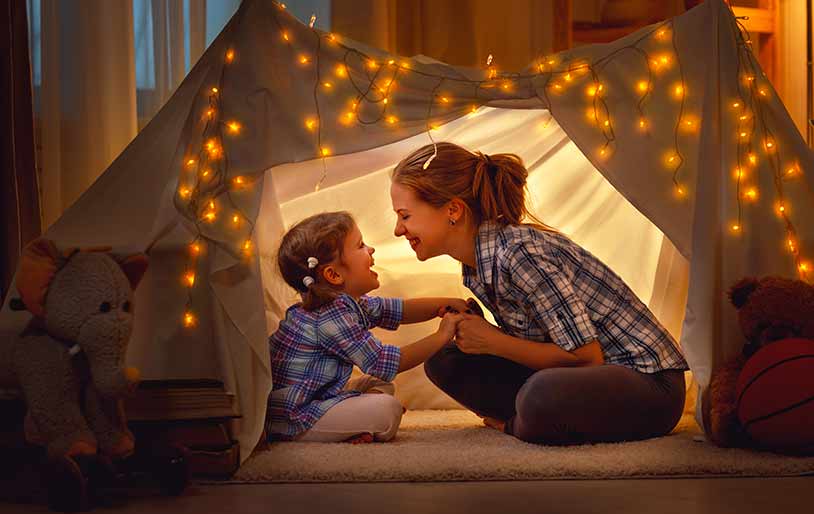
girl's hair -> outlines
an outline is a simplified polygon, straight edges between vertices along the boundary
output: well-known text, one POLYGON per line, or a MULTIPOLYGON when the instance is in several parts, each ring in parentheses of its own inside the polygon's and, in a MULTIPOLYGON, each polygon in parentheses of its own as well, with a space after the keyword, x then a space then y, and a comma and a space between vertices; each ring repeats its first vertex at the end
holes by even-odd
POLYGON ((507 153, 488 155, 478 152, 473 152, 450 142, 438 142, 437 153, 425 170, 424 164, 434 154, 434 146, 429 144, 411 153, 396 166, 391 177, 393 181, 414 191, 419 198, 437 208, 456 198, 463 200, 478 226, 482 221, 495 221, 499 223, 517 225, 528 219, 534 221, 529 224, 543 230, 556 231, 532 215, 527 209, 525 202, 526 184, 528 172, 519 156, 507 153))
POLYGON ((325 281, 321 273, 325 265, 342 258, 345 239, 355 225, 355 221, 349 213, 342 211, 317 214, 302 220, 289 229, 283 237, 279 248, 277 258, 280 271, 285 282, 300 293, 303 300, 302 306, 305 310, 312 311, 331 302, 339 295, 340 291, 325 281), (313 256, 318 262, 317 267, 309 268, 309 260, 313 256), (306 277, 312 277, 313 283, 307 286, 302 280, 306 277))

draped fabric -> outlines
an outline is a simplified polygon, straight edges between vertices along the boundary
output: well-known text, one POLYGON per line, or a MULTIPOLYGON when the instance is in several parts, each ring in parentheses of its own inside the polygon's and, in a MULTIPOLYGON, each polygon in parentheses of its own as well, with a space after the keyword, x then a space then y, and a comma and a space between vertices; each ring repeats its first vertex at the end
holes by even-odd
POLYGON ((9 93, 0 98, 0 117, 2 124, 0 143, 0 155, 2 159, 0 166, 0 224, 4 237, 0 238, 0 301, 4 299, 9 289, 23 246, 40 234, 40 215, 35 157, 32 109, 32 93, 27 24, 25 6, 18 3, 6 3, 0 10, 0 28, 3 32, 4 49, 0 58, 0 75, 2 82, 2 89, 9 93))
MULTIPOLYGON (((738 106, 745 65, 757 65, 738 37, 734 18, 721 0, 710 0, 661 27, 649 27, 611 44, 580 47, 545 61, 534 61, 522 73, 458 68, 420 58, 399 58, 342 37, 308 29, 275 3, 246 0, 160 112, 91 187, 45 234, 63 245, 98 245, 150 249, 151 266, 137 293, 139 317, 128 357, 147 377, 216 375, 237 393, 243 415, 239 438, 246 458, 261 434, 266 395, 271 385, 266 338, 291 298, 269 258, 285 226, 306 213, 329 208, 348 208, 359 220, 362 231, 378 247, 377 262, 382 268, 382 295, 463 294, 456 264, 440 258, 419 264, 392 235, 387 170, 409 151, 433 138, 457 141, 484 152, 515 151, 531 168, 530 186, 534 213, 573 236, 619 272, 677 335, 699 385, 706 386, 712 367, 741 348, 741 336, 724 291, 743 274, 794 276, 812 251, 812 156, 770 85, 756 68, 746 97, 761 131, 743 131, 738 106), (738 165, 748 172, 748 185, 760 190, 755 202, 739 201, 747 184, 732 177, 738 165), (194 288, 187 290, 180 277, 191 264, 198 272, 194 288), (656 73, 643 54, 657 59, 668 53, 670 65, 656 73), (744 141, 750 141, 757 163, 744 167, 744 141), (188 330, 181 322, 189 305, 199 322, 188 330), (643 103, 636 82, 649 79, 651 94, 643 103), (196 238, 206 244, 194 262, 188 246, 196 238), (585 115, 595 101, 602 105, 598 122, 585 115), (254 251, 247 258, 241 251, 249 237, 254 251), (777 177, 776 164, 796 172, 777 177), (793 252, 788 252, 789 227, 794 227, 793 252), (587 63, 592 72, 580 74, 576 67, 587 63), (641 116, 647 116, 647 130, 639 130, 641 116), (604 86, 598 99, 590 84, 604 86), (660 40, 657 29, 666 28, 669 36, 660 40), (394 89, 382 91, 396 75, 394 89)), ((5 307, 0 318, 3 333, 20 330, 26 317, 5 307)), ((425 326, 398 334, 400 344, 417 338, 425 326)))

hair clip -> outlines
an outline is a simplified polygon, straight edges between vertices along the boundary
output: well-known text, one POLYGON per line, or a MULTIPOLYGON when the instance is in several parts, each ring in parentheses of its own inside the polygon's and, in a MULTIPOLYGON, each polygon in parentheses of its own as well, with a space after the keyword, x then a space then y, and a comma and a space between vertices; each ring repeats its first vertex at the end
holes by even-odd
POLYGON ((307 288, 311 286, 315 281, 313 277, 309 276, 305 276, 302 281, 305 287, 307 288))
POLYGON ((308 268, 311 269, 316 268, 319 263, 319 261, 314 257, 308 257, 307 262, 308 268))
POLYGON ((433 142, 433 144, 434 150, 432 155, 425 161, 423 165, 423 169, 425 170, 429 167, 430 163, 434 160, 438 153, 437 150, 437 146, 435 142, 433 142))

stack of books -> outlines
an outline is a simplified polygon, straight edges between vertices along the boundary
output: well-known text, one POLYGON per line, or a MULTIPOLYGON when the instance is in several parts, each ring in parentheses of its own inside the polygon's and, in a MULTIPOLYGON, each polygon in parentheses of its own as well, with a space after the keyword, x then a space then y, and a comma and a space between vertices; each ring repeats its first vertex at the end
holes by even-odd
POLYGON ((228 478, 236 471, 240 463, 239 444, 232 438, 231 421, 239 417, 234 394, 226 391, 222 382, 210 379, 173 379, 169 380, 147 380, 140 382, 136 393, 125 401, 125 410, 129 425, 136 438, 137 444, 152 445, 182 445, 188 449, 189 466, 193 476, 216 478, 228 478))

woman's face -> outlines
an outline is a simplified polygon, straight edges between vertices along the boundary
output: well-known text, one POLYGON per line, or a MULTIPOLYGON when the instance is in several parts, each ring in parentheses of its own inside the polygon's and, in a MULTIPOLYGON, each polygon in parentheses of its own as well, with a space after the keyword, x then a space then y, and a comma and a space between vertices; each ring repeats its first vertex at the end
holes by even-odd
POLYGON ((423 261, 433 257, 448 253, 446 246, 450 229, 448 215, 443 207, 437 208, 419 199, 411 189, 393 182, 390 191, 393 208, 397 215, 397 219, 394 233, 396 237, 404 236, 409 242, 416 255, 418 260, 423 261))

